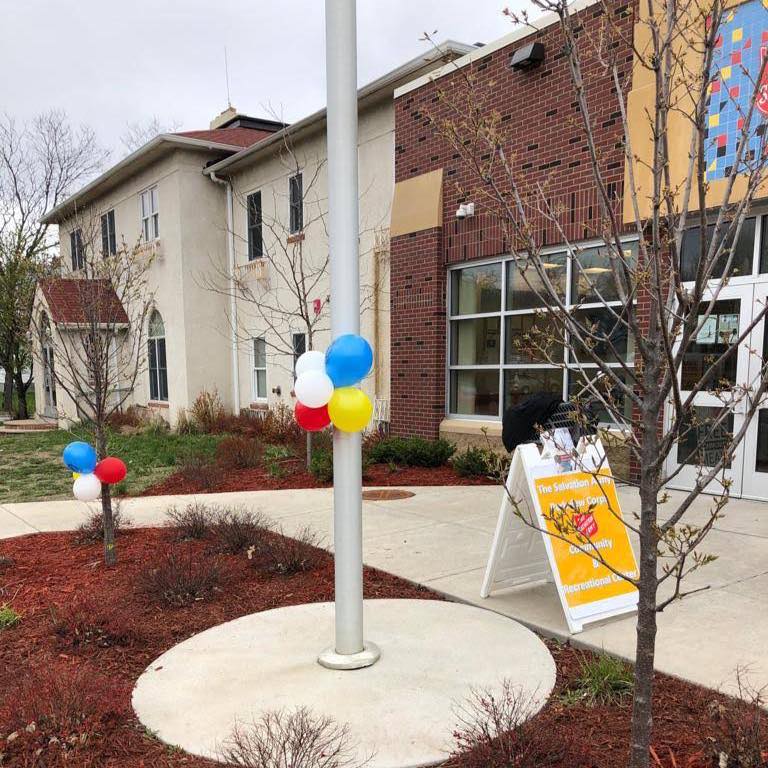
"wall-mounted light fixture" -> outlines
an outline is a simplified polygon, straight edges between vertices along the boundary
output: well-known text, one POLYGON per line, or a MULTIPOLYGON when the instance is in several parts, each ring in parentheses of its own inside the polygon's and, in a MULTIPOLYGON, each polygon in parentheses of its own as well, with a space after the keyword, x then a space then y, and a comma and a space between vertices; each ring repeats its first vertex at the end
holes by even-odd
POLYGON ((511 68, 517 70, 525 70, 533 68, 537 66, 543 62, 545 55, 545 49, 542 43, 537 42, 533 42, 518 49, 513 53, 510 64, 511 68))
POLYGON ((456 211, 455 215, 457 219, 464 219, 475 215, 475 203, 462 203, 456 211))

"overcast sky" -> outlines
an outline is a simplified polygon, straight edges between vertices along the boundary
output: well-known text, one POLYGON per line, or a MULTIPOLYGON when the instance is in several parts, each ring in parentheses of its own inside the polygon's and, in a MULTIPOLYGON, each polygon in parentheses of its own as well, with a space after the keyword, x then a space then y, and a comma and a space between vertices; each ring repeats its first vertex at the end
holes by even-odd
MULTIPOLYGON (((211 118, 226 107, 224 46, 228 54, 232 104, 242 113, 266 116, 270 105, 290 123, 325 105, 323 0, 78 0, 72 3, 55 0, 0 0, 0 9, 6 6, 0 33, 0 109, 22 120, 53 107, 65 109, 74 123, 89 123, 106 146, 122 154, 120 138, 129 122, 146 122, 156 115, 163 124, 179 121, 182 130, 206 128, 211 118)), ((419 40, 423 32, 437 30, 436 40, 452 39, 468 43, 492 41, 513 29, 502 11, 505 6, 520 7, 526 0, 358 0, 358 72, 360 84, 367 83, 429 48, 419 40)))

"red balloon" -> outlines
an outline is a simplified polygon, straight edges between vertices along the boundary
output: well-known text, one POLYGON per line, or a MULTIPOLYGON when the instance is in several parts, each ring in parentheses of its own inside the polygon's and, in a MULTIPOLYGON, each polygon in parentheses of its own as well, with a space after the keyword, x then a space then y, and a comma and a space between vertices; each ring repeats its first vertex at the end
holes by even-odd
POLYGON ((97 463, 94 472, 96 476, 102 483, 113 484, 121 482, 127 476, 127 469, 125 463, 118 458, 109 456, 97 463))
POLYGON ((305 430, 312 432, 321 430, 330 424, 330 418, 328 411, 327 405, 317 408, 311 408, 297 401, 295 408, 295 418, 298 424, 305 430))

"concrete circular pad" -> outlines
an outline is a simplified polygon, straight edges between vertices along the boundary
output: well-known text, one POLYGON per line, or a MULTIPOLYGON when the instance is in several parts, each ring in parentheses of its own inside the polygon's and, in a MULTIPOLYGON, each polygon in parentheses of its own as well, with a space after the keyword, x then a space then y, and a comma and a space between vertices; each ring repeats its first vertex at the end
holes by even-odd
POLYGON ((555 664, 545 645, 535 634, 513 620, 476 607, 440 601, 416 600, 374 600, 365 602, 365 636, 381 648, 381 659, 372 667, 354 671, 332 671, 317 664, 317 656, 332 641, 334 604, 322 603, 282 608, 246 616, 196 634, 159 657, 140 677, 133 692, 133 706, 142 723, 164 741, 200 756, 217 758, 235 723, 246 725, 266 711, 304 707, 349 726, 350 740, 362 758, 373 754, 369 768, 407 768, 442 763, 451 747, 457 709, 466 699, 472 687, 498 687, 505 677, 531 697, 537 711, 546 701, 555 683, 555 664))

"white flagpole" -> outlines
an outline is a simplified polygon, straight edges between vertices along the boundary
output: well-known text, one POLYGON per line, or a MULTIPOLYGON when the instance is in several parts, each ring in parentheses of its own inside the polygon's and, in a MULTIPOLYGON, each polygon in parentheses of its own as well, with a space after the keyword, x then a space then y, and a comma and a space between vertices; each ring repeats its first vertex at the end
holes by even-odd
MULTIPOLYGON (((356 0, 326 0, 327 154, 332 337, 350 333, 359 334, 360 326, 357 102, 356 45, 356 0)), ((362 508, 361 434, 334 430, 333 446, 334 483, 335 612, 335 645, 322 653, 318 660, 324 666, 335 669, 355 669, 372 665, 381 655, 373 643, 365 643, 363 633, 362 508)))

